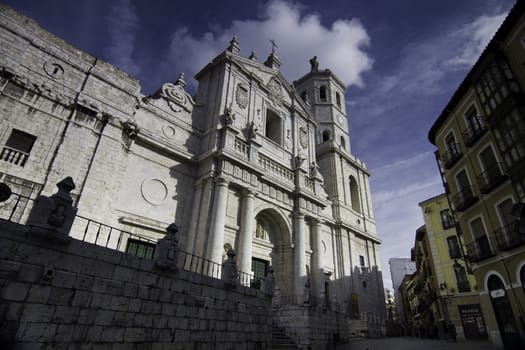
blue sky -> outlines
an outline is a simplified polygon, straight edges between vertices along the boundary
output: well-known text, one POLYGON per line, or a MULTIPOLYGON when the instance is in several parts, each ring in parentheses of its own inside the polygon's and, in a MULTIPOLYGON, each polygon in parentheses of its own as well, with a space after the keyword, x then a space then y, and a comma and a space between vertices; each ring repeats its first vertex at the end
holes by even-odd
POLYGON ((283 63, 281 70, 290 83, 309 71, 308 59, 317 54, 321 68, 329 68, 347 84, 346 102, 350 121, 352 152, 366 162, 372 174, 371 181, 372 194, 379 235, 382 240, 381 256, 385 287, 391 288, 388 258, 408 256, 414 241, 415 230, 424 222, 418 203, 443 191, 434 158, 434 148, 427 140, 428 131, 459 84, 514 4, 514 0, 386 0, 268 1, 224 0, 220 1, 120 0, 113 1, 93 0, 66 1, 3 0, 13 7, 78 48, 118 66, 141 80, 144 94, 151 94, 166 81, 174 81, 180 72, 185 72, 191 90, 195 88, 194 74, 227 46, 233 35, 238 34, 242 54, 248 56, 253 49, 262 62, 272 49, 268 39, 273 37, 278 46, 277 53, 283 63))

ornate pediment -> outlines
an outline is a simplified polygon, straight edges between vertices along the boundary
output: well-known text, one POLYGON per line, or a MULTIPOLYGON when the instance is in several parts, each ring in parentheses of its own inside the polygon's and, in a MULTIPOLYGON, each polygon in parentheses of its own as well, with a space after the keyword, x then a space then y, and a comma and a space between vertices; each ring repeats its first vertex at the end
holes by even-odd
POLYGON ((180 112, 184 110, 191 112, 195 103, 192 97, 186 92, 184 88, 186 84, 184 80, 184 74, 181 74, 175 83, 167 83, 163 84, 161 88, 154 96, 154 98, 163 98, 167 103, 170 109, 174 112, 180 112))

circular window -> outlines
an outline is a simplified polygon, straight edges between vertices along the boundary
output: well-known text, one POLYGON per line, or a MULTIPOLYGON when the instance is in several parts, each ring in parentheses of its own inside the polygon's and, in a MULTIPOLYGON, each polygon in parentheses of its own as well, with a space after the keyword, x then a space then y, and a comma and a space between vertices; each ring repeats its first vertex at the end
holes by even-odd
POLYGON ((44 67, 44 71, 50 76, 55 79, 58 79, 62 77, 64 73, 64 69, 63 68, 60 64, 56 63, 45 62, 44 67))

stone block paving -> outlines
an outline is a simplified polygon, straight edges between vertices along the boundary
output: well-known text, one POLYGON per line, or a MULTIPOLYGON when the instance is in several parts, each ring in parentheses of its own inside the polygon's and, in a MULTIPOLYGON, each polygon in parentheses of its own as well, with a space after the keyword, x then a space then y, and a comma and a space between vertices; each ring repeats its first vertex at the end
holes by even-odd
POLYGON ((493 350, 495 349, 489 341, 459 341, 455 343, 442 340, 434 340, 405 337, 397 337, 395 338, 388 338, 351 340, 350 343, 337 346, 335 350, 423 350, 493 350))

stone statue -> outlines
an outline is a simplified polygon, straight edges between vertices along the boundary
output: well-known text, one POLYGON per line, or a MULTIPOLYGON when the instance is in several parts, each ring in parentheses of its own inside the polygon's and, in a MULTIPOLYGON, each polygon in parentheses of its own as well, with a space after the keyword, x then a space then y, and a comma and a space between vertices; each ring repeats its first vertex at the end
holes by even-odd
POLYGON ((155 265, 161 269, 176 270, 178 251, 178 243, 179 245, 177 234, 179 230, 178 229, 177 224, 173 223, 166 228, 166 233, 165 237, 159 240, 156 248, 154 257, 155 265))
POLYGON ((263 225, 258 221, 257 220, 256 229, 256 238, 264 239, 265 238, 264 229, 263 225))
POLYGON ((248 138, 251 140, 255 140, 257 136, 258 127, 257 126, 253 120, 252 122, 250 122, 248 129, 248 138))
POLYGON ((221 279, 230 285, 236 285, 238 282, 238 271, 237 266, 235 260, 236 252, 230 248, 227 253, 227 259, 223 262, 222 266, 221 279))
POLYGON ((226 125, 231 125, 234 123, 235 119, 235 113, 233 112, 231 107, 226 107, 225 110, 224 116, 224 120, 226 125))
POLYGON ((319 67, 319 64, 317 60, 317 56, 315 56, 308 62, 310 62, 311 68, 311 72, 317 72, 319 67))
POLYGON ((274 272, 272 267, 271 266, 268 268, 268 272, 263 282, 262 288, 261 288, 264 293, 268 295, 273 295, 274 293, 275 283, 275 279, 273 273, 274 272))
POLYGON ((310 166, 310 177, 314 179, 318 180, 322 183, 324 183, 324 179, 322 175, 319 170, 319 166, 317 162, 315 161, 313 161, 310 166))

